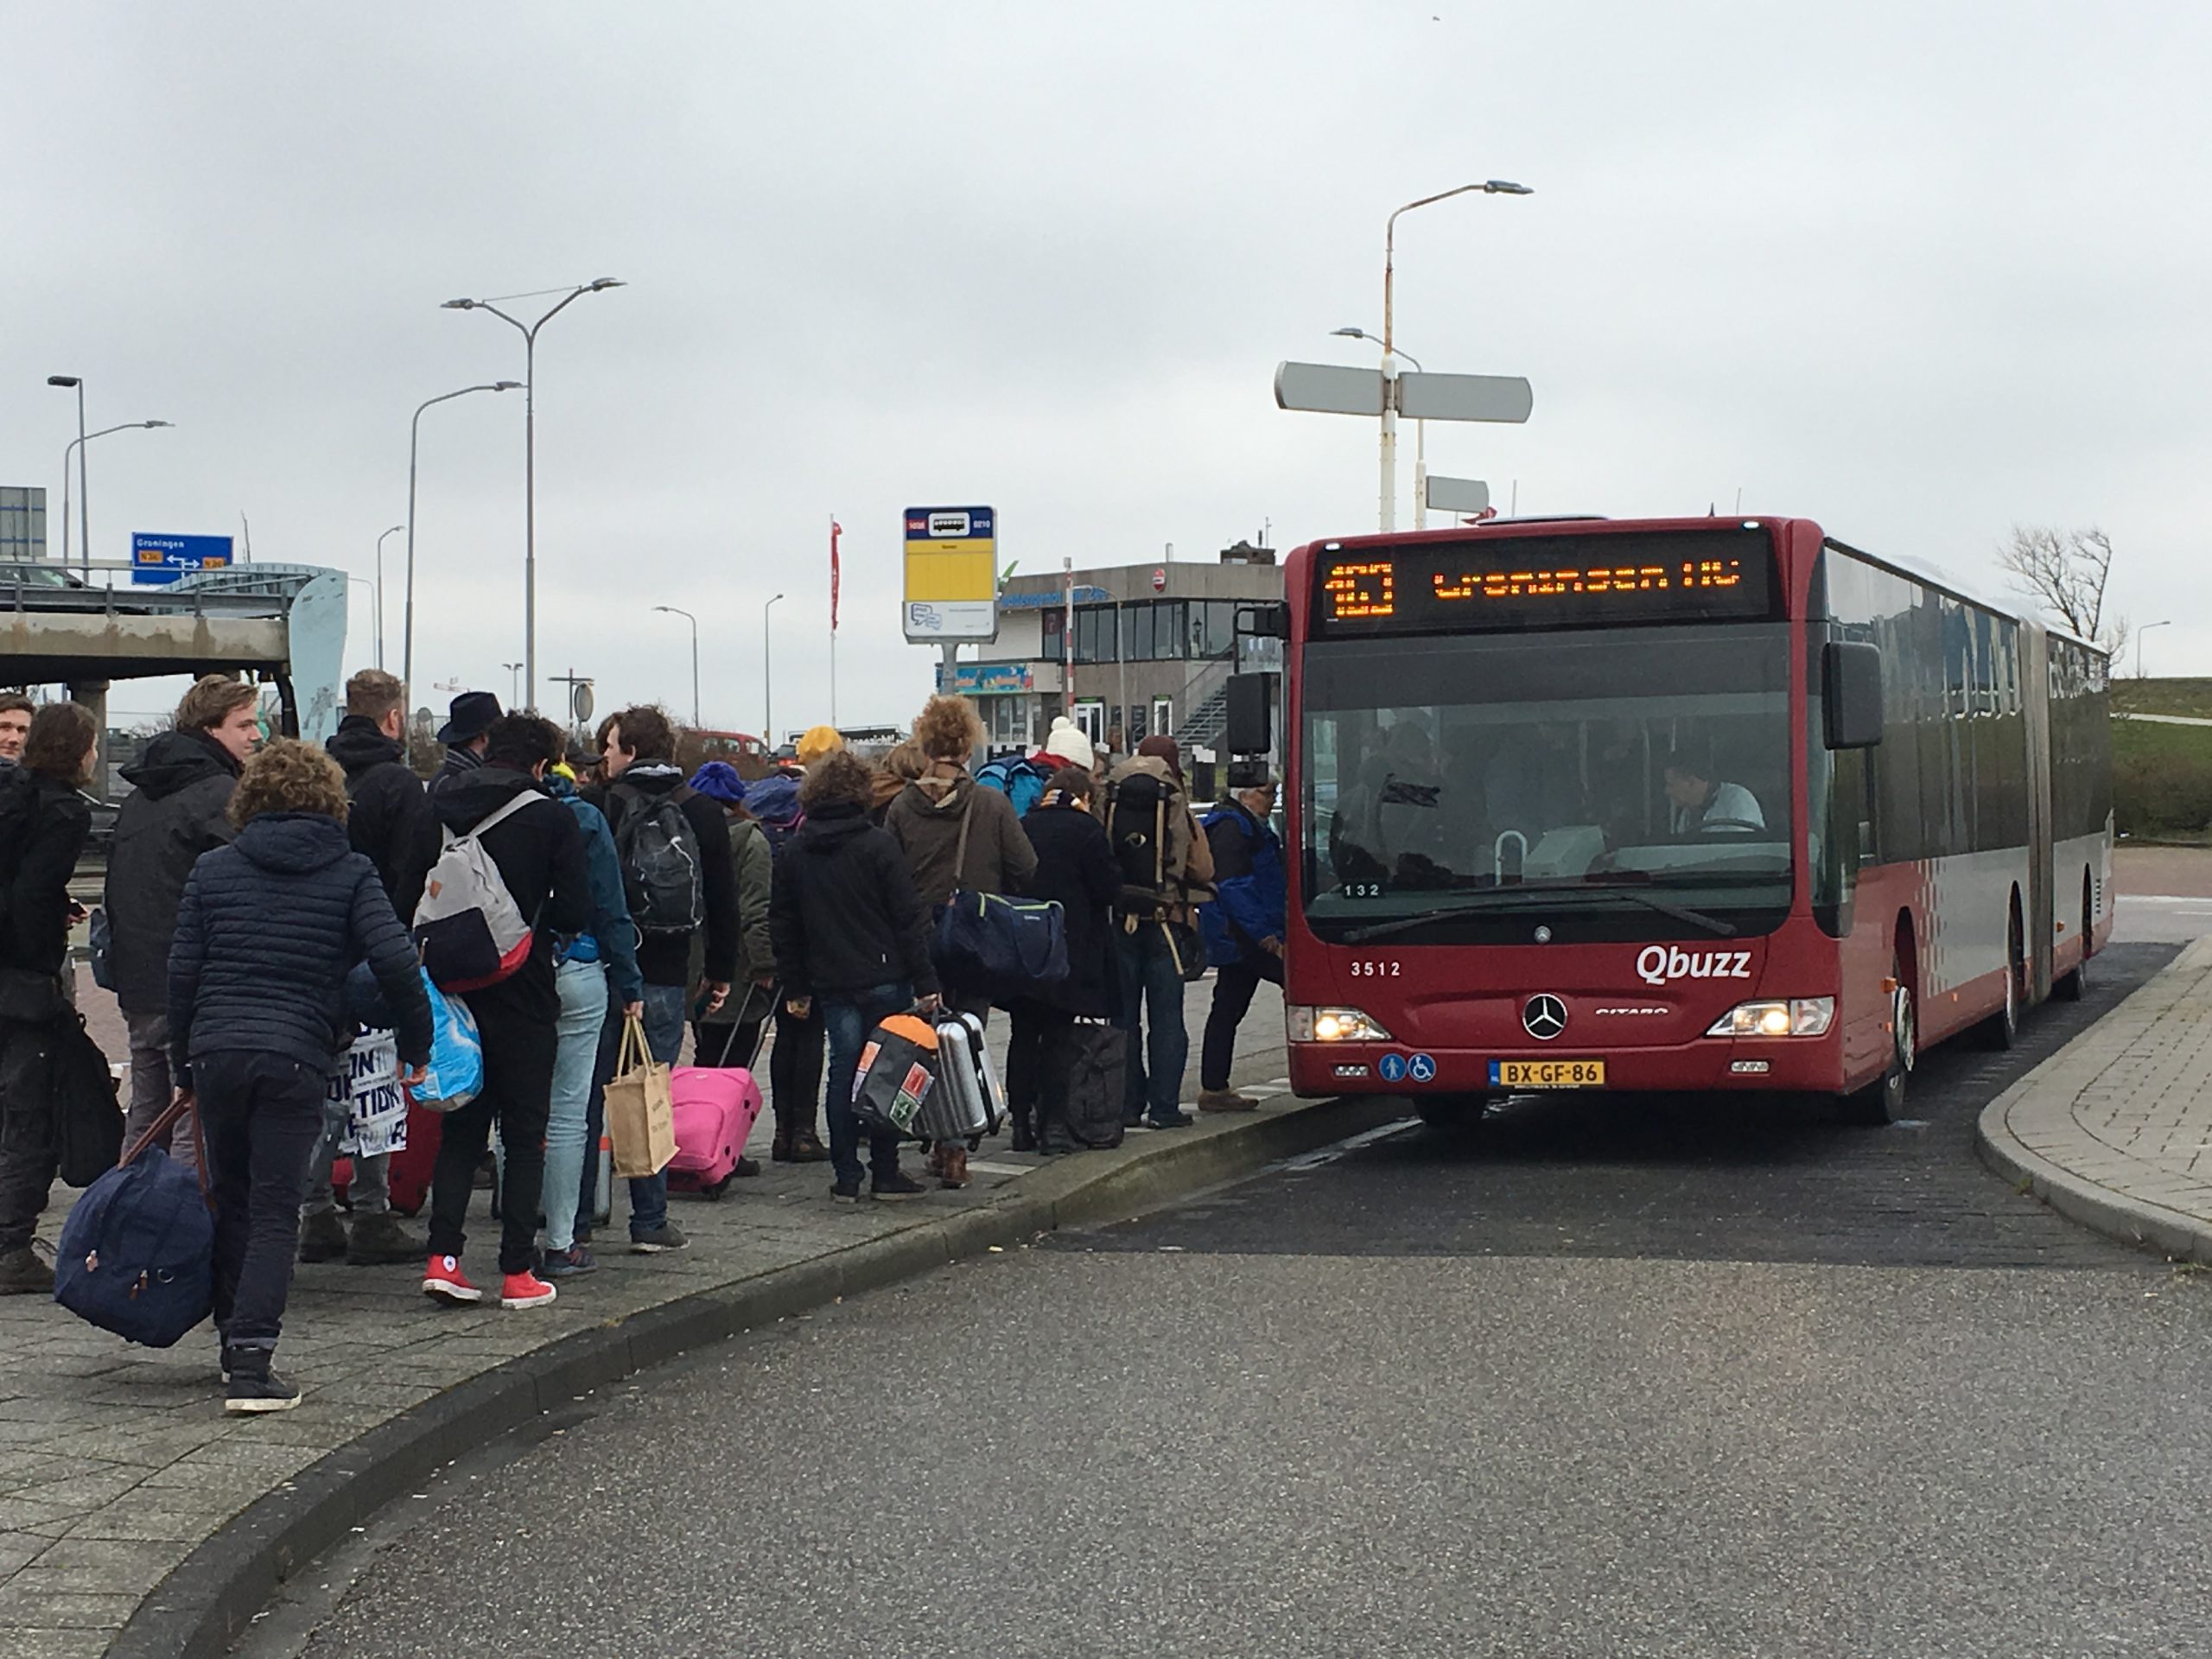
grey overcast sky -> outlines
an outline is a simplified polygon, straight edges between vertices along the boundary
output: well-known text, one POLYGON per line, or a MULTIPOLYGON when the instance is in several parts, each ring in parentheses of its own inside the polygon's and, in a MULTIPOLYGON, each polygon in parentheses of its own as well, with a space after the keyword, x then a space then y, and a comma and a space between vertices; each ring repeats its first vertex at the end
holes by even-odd
MULTIPOLYGON (((2212 517, 2212 226, 2201 208, 2212 156, 2212 8, 2182 4, 1233 3, 258 6, 79 3, 0 13, 0 165, 11 255, 0 268, 0 481, 58 486, 75 411, 47 374, 86 376, 92 425, 161 416, 175 431, 115 434, 91 447, 94 549, 120 558, 130 531, 235 532, 245 512, 257 556, 370 569, 377 532, 405 516, 408 416, 425 397, 522 371, 513 331, 438 302, 614 276, 631 286, 581 300, 545 329, 538 365, 540 669, 596 674, 602 702, 690 699, 683 604, 702 616, 707 722, 758 728, 763 601, 776 592, 779 725, 827 712, 827 523, 847 528, 840 712, 848 722, 902 718, 927 690, 931 658, 898 633, 898 513, 909 502, 990 502, 1022 568, 1202 557, 1269 523, 1277 545, 1374 525, 1373 423, 1274 409, 1277 359, 1374 360, 1330 328, 1379 326, 1382 221, 1397 203, 1476 178, 1523 179, 1537 195, 1443 203, 1400 222, 1399 339, 1432 369, 1528 375, 1536 393, 1527 426, 1433 429, 1430 461, 1535 512, 1751 512, 1814 515, 1840 537, 1994 584, 1993 550, 2012 522, 2104 525, 2121 551, 2113 599, 2149 635, 2152 673, 2212 664, 2212 588, 2201 527, 2212 517)), ((518 393, 455 401, 423 418, 415 678, 505 689, 521 641, 523 410, 518 393)), ((348 668, 369 659, 365 594, 359 588, 348 668)), ((397 668, 400 578, 387 563, 390 664, 397 668)))

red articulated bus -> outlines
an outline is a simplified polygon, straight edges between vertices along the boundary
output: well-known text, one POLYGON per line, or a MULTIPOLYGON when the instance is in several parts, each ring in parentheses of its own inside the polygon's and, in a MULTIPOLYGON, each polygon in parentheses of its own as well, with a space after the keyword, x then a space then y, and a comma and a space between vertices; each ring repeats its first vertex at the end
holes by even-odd
POLYGON ((1900 1119, 1917 1052, 1971 1027, 2009 1046, 2024 1010, 2050 993, 2079 996, 2089 957, 2110 936, 2112 824, 2105 654, 1910 564, 1847 547, 1804 519, 1537 520, 1306 544, 1288 557, 1284 745, 1291 887, 1286 983, 1293 1081, 1298 1094, 1400 1093, 1434 1122, 1465 1117, 1505 1094, 1558 1090, 1806 1091, 1841 1097, 1870 1122, 1900 1119))

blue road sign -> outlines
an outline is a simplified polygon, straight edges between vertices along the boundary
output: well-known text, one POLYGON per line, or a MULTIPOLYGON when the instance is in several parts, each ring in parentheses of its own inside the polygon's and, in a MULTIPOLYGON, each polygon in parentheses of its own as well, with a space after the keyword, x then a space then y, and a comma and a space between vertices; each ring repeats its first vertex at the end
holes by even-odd
POLYGON ((1433 1057, 1426 1052, 1414 1053, 1407 1063, 1407 1073, 1410 1080, 1417 1084, 1426 1084, 1434 1081, 1437 1075, 1437 1065, 1433 1057))
POLYGON ((137 585, 156 585, 173 582, 187 570, 226 568, 232 564, 233 539, 227 536, 179 536, 133 532, 131 545, 131 581, 137 585))
POLYGON ((1407 1056, 1392 1052, 1382 1056, 1377 1065, 1378 1074, 1383 1082, 1394 1084, 1404 1081, 1408 1074, 1408 1064, 1407 1056))

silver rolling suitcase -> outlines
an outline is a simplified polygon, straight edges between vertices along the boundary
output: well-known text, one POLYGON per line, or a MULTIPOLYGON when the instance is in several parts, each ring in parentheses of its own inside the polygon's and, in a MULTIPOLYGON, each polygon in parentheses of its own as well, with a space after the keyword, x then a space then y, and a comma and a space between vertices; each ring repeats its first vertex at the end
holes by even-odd
POLYGON ((938 1082, 923 1104, 922 1117, 927 1139, 952 1141, 996 1133, 1004 1117, 1004 1098, 985 1044, 982 1020, 971 1014, 955 1014, 943 1017, 935 1027, 938 1040, 938 1082))

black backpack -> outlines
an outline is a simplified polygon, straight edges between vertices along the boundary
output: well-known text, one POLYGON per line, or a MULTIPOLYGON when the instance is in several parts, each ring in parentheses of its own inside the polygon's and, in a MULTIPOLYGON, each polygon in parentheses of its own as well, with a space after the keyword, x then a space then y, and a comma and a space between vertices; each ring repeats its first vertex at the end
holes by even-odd
POLYGON ((1143 920, 1159 918, 1167 908, 1173 872, 1168 864, 1171 825, 1182 809, 1179 788, 1173 782, 1140 772, 1109 786, 1107 826, 1113 853, 1122 873, 1122 890, 1116 906, 1121 915, 1143 920))
POLYGON ((644 937, 689 935, 704 921, 702 850, 698 836, 681 807, 693 792, 684 785, 655 796, 619 785, 613 791, 629 804, 614 836, 631 919, 644 937))

